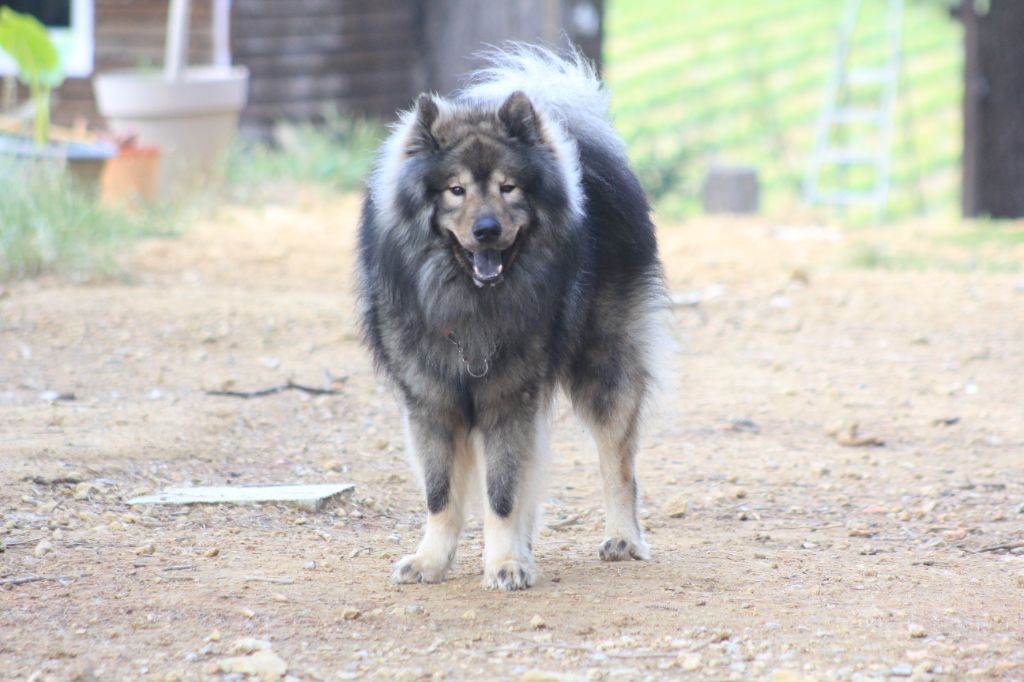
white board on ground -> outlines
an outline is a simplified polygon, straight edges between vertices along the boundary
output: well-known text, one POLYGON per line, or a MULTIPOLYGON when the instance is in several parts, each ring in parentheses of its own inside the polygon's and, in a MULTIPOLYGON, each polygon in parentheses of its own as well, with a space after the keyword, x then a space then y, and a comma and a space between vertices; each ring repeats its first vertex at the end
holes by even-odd
POLYGON ((216 486, 200 487, 167 488, 155 494, 133 498, 127 501, 131 505, 154 504, 177 505, 206 504, 239 504, 269 502, 278 502, 291 503, 315 511, 321 509, 325 503, 341 495, 349 493, 354 489, 354 484, 273 484, 267 485, 216 486))

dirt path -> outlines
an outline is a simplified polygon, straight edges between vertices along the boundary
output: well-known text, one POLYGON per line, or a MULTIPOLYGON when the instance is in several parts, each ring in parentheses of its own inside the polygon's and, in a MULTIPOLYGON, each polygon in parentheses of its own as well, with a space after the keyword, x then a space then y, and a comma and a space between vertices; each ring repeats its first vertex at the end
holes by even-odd
MULTIPOLYGON (((733 679, 1024 678, 1024 288, 1021 275, 853 271, 838 267, 850 245, 828 229, 780 229, 746 222, 697 222, 662 231, 672 290, 700 293, 700 305, 677 308, 675 332, 682 345, 674 390, 650 425, 640 469, 652 561, 603 565, 596 557, 602 522, 595 458, 580 429, 560 407, 547 517, 537 550, 545 578, 529 593, 495 594, 480 589, 480 524, 471 524, 452 580, 439 586, 392 586, 388 566, 418 542, 421 501, 403 456, 397 409, 356 341, 350 279, 356 200, 228 212, 182 239, 143 243, 132 258, 130 281, 78 285, 36 280, 0 292, 0 679, 232 679, 216 671, 240 637, 268 641, 293 679, 733 679), (316 514, 286 507, 130 508, 123 500, 174 483, 326 482, 355 482, 356 496, 316 514), (327 369, 342 394, 316 397, 290 392, 253 400, 206 396, 203 388, 256 389, 287 380, 323 386, 327 369), (884 446, 840 445, 852 422, 884 446)), ((858 239, 891 240, 892 228, 858 239)))

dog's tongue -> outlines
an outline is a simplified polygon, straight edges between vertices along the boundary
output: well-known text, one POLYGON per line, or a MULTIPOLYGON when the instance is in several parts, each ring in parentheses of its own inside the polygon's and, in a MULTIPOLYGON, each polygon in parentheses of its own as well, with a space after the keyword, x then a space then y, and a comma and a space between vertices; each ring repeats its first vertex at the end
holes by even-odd
POLYGON ((483 282, 489 282, 498 278, 502 271, 502 267, 501 252, 497 250, 483 250, 473 253, 473 264, 474 274, 477 279, 483 282))

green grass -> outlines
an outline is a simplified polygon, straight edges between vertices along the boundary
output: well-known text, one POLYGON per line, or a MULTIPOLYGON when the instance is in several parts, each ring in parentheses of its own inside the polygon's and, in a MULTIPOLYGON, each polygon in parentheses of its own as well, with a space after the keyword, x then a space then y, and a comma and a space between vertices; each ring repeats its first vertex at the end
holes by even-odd
POLYGON ((51 273, 74 274, 112 273, 117 269, 115 256, 124 245, 139 237, 174 233, 181 216, 173 207, 158 207, 132 212, 102 206, 73 182, 61 164, 18 160, 0 157, 0 177, 5 180, 0 191, 0 281, 51 273))
POLYGON ((381 124, 365 120, 344 118, 336 114, 326 114, 323 120, 316 123, 280 123, 275 127, 273 144, 262 142, 238 143, 228 161, 227 186, 230 198, 245 201, 284 198, 293 195, 297 187, 310 187, 338 191, 360 190, 371 168, 375 150, 386 132, 381 124))
POLYGON ((960 272, 1011 273, 1024 272, 1024 228, 1018 223, 985 220, 963 222, 952 226, 927 221, 907 222, 897 234, 885 227, 875 228, 869 226, 851 227, 849 233, 853 240, 846 252, 846 264, 853 268, 898 271, 937 271, 960 272))
POLYGON ((851 246, 847 259, 847 266, 857 269, 921 272, 950 272, 1019 273, 1024 269, 1019 258, 990 253, 976 248, 965 249, 954 253, 932 251, 928 249, 897 249, 876 244, 859 242, 851 246))
MULTIPOLYGON (((721 0, 711 4, 694 0, 608 0, 606 17, 605 76, 613 94, 613 113, 660 211, 680 216, 697 210, 700 181, 710 161, 724 161, 756 165, 762 184, 762 206, 766 212, 783 212, 797 205, 804 166, 813 146, 815 125, 834 60, 835 38, 843 3, 836 0, 775 0, 759 3, 742 0, 721 0)), ((961 128, 962 63, 961 28, 935 0, 908 0, 903 31, 904 87, 895 130, 892 193, 888 216, 897 218, 912 214, 951 215, 958 205, 961 128)), ((887 48, 883 35, 884 0, 865 0, 861 24, 855 37, 854 58, 860 65, 884 59, 887 48)), ((859 178, 862 187, 873 180, 868 176, 859 178)))
POLYGON ((998 221, 982 221, 970 225, 962 231, 957 232, 944 238, 943 241, 957 246, 973 249, 978 249, 988 247, 998 248, 1003 247, 1024 247, 1024 230, 1019 223, 1006 223, 998 221))
POLYGON ((211 213, 220 202, 292 200, 302 190, 346 191, 360 189, 370 168, 375 150, 384 133, 382 125, 327 115, 322 123, 281 124, 276 128, 274 145, 262 143, 237 144, 227 162, 225 183, 172 205, 156 205, 133 211, 105 207, 75 184, 60 164, 21 161, 0 156, 0 281, 31 277, 44 274, 83 275, 117 272, 116 255, 134 240, 143 237, 178 233, 194 214, 211 213))

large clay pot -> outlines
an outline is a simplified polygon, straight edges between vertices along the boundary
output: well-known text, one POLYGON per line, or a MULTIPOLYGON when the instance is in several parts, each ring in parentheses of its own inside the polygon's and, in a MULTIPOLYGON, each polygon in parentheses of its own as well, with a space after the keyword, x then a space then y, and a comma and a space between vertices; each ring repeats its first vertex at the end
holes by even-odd
POLYGON ((239 114, 247 100, 248 70, 244 67, 193 67, 183 70, 175 81, 167 80, 163 72, 115 71, 97 75, 93 80, 99 112, 106 118, 110 130, 118 136, 133 136, 140 145, 157 145, 161 150, 158 186, 160 194, 174 196, 221 180, 224 159, 236 132, 239 114))

